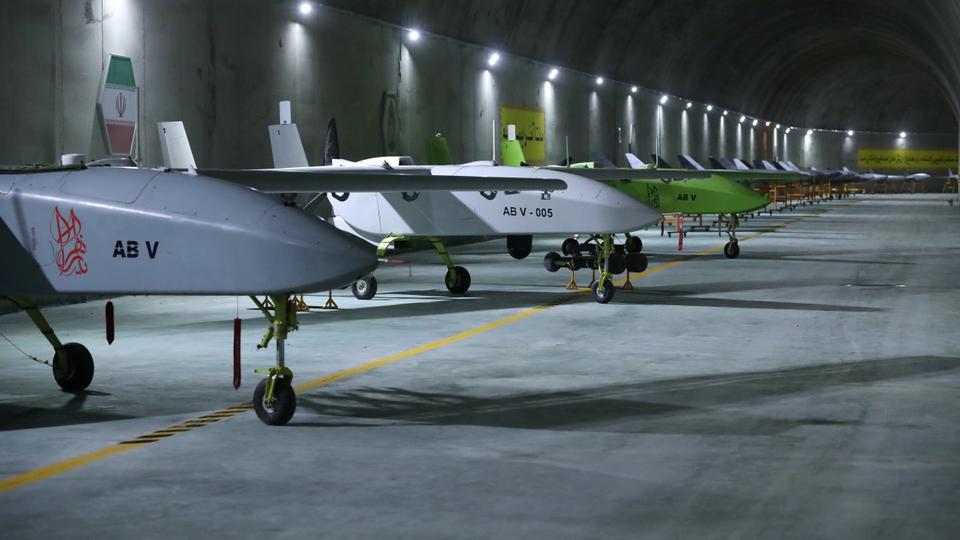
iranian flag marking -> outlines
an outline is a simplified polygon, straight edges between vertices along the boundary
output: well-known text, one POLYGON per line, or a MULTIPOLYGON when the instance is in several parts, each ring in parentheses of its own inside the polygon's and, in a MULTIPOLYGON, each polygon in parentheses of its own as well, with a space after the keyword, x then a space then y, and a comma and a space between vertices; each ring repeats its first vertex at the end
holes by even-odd
POLYGON ((138 115, 137 89, 130 57, 111 56, 105 83, 101 96, 100 106, 108 143, 108 152, 113 155, 132 155, 138 115))

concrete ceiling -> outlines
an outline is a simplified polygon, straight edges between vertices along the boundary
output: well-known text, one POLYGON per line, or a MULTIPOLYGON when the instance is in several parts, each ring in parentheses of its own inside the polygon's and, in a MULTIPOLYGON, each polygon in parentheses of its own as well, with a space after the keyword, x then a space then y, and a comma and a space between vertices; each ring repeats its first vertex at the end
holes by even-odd
POLYGON ((957 132, 957 114, 960 109, 960 1, 948 0, 592 0, 323 0, 324 4, 514 54, 609 77, 788 124, 810 127, 887 131, 957 132))

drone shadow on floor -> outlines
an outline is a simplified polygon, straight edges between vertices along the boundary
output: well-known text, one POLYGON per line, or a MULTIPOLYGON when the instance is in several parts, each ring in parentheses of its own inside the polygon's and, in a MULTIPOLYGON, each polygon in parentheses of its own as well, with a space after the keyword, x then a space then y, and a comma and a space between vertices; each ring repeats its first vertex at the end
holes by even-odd
MULTIPOLYGON (((771 400, 819 395, 816 399, 819 411, 829 410, 829 400, 822 395, 833 390, 863 391, 868 385, 955 372, 960 368, 960 357, 916 356, 848 362, 775 370, 688 377, 551 392, 533 392, 494 397, 483 397, 464 393, 423 391, 401 388, 378 388, 366 387, 337 392, 318 390, 300 396, 299 407, 323 416, 321 421, 294 421, 292 425, 322 427, 357 427, 417 425, 478 426, 521 429, 707 435, 773 435, 804 426, 857 426, 865 422, 861 414, 850 416, 849 410, 842 415, 771 415, 759 410, 771 400)), ((921 426, 904 424, 893 427, 915 429, 921 426)))
POLYGON ((135 416, 104 412, 84 407, 89 397, 99 397, 110 396, 110 393, 86 390, 78 392, 63 392, 74 396, 56 408, 42 407, 34 407, 13 403, 0 403, 0 431, 6 431, 94 423, 129 419, 135 416))

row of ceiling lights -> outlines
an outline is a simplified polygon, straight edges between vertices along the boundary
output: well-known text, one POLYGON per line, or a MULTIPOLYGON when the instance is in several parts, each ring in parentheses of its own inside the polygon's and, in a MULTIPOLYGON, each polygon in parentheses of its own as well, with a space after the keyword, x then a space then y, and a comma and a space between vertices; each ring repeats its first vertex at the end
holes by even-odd
MULTIPOLYGON (((492 67, 496 66, 500 59, 500 54, 497 52, 492 52, 488 58, 488 65, 492 67)), ((551 67, 548 72, 547 77, 548 81, 554 81, 559 75, 559 68, 555 67, 551 67)), ((419 40, 419 32, 415 30, 409 30, 409 37, 414 41, 419 40)), ((660 105, 666 105, 670 100, 670 96, 662 94, 659 100, 660 105)), ((595 80, 596 86, 602 86, 606 80, 602 77, 598 76, 595 80)), ((740 115, 739 124, 744 124, 749 118, 745 115, 740 115)), ((633 85, 630 89, 631 94, 636 94, 639 90, 639 86, 633 85)), ((687 101, 684 109, 688 110, 694 107, 694 102, 687 101)), ((807 136, 811 135, 816 131, 835 131, 833 130, 820 130, 808 129, 807 136)), ((709 104, 704 107, 707 112, 713 112, 714 106, 709 104)), ((758 127, 760 120, 753 118, 752 121, 752 127, 758 127)), ((856 134, 854 130, 846 130, 847 136, 852 137, 856 134)), ((902 138, 907 138, 907 133, 902 131, 898 134, 902 138)), ((790 133, 794 128, 788 126, 784 133, 790 133)), ((772 123, 771 121, 765 121, 765 127, 770 127, 772 123)), ((722 114, 725 117, 729 115, 729 110, 724 110, 722 114)), ((778 130, 782 128, 781 124, 776 124, 774 129, 778 130)))
MULTIPOLYGON (((499 52, 493 50, 488 57, 487 63, 490 68, 494 67, 499 63, 501 56, 499 52)), ((313 10, 312 2, 304 1, 299 4, 299 11, 304 15, 309 15, 313 10)), ((416 29, 408 29, 407 36, 411 42, 417 42, 421 37, 420 31, 416 29)), ((547 80, 555 81, 559 75, 559 68, 551 67, 547 74, 547 80)), ((671 98, 664 93, 659 100, 660 105, 666 105, 671 98)), ((598 75, 595 80, 596 86, 602 86, 606 80, 598 75)), ((834 130, 820 130, 809 129, 805 135, 810 136, 816 131, 836 131, 834 130)), ((639 87, 633 84, 629 90, 633 94, 638 93, 639 87)), ((749 118, 741 113, 739 123, 744 124, 749 118)), ((695 102, 687 101, 685 106, 686 110, 693 108, 695 102)), ((707 112, 713 112, 714 106, 709 104, 704 107, 707 112)), ((846 135, 852 138, 855 134, 855 130, 847 130, 846 135)), ((759 119, 753 119, 752 126, 757 127, 760 121, 759 119)), ((907 134, 904 130, 899 133, 900 138, 906 138, 907 134)), ((795 128, 787 127, 784 133, 789 134, 795 128)), ((722 114, 725 118, 730 113, 727 109, 722 114)), ((770 127, 772 122, 766 120, 765 127, 770 127)), ((781 125, 776 123, 775 130, 781 129, 781 125)))
MULTIPOLYGON (((494 67, 499 63, 501 56, 499 52, 495 51, 490 53, 487 63, 490 68, 494 67)), ((550 82, 556 80, 559 75, 559 68, 555 67, 551 67, 547 74, 547 78, 550 82)), ((408 30, 408 38, 412 41, 417 42, 420 37, 420 32, 414 29, 408 30)), ((669 95, 663 94, 658 101, 662 105, 666 105, 670 99, 669 95)), ((605 79, 599 76, 594 79, 597 86, 603 86, 605 79)), ((808 129, 806 135, 813 135, 815 131, 822 131, 827 132, 836 130, 820 130, 808 129)), ((694 102, 687 100, 685 108, 688 110, 694 107, 694 102)), ((739 124, 745 123, 749 118, 745 115, 740 115, 739 124)), ((639 87, 634 85, 629 89, 632 94, 638 93, 639 87)), ((712 112, 715 106, 707 104, 704 109, 708 112, 712 112)), ((856 134, 854 130, 846 130, 847 136, 852 137, 856 134)), ((752 126, 757 127, 760 121, 759 119, 753 119, 752 126)), ((902 130, 899 134, 900 138, 906 138, 908 134, 902 130)), ((791 127, 787 127, 785 133, 789 134, 795 128, 791 127)), ((771 121, 765 121, 765 127, 770 127, 772 123, 771 121)), ((722 114, 726 117, 729 115, 729 110, 724 110, 722 114)), ((778 130, 782 128, 781 124, 776 124, 775 129, 778 130)))

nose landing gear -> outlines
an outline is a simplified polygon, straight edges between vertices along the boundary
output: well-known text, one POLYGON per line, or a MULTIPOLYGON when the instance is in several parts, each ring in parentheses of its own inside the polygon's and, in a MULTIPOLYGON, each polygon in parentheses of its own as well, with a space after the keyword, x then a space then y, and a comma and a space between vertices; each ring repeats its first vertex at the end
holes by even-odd
POLYGON ((734 213, 729 215, 729 219, 727 227, 727 232, 729 240, 724 247, 724 255, 730 259, 735 259, 739 257, 740 251, 739 243, 736 234, 736 230, 739 225, 739 218, 737 214, 734 213))
MULTIPOLYGON (((257 385, 253 397, 254 409, 258 417, 264 424, 278 426, 287 424, 295 413, 296 407, 296 395, 291 386, 292 373, 287 368, 286 373, 271 374, 257 385)), ((272 368, 267 371, 272 371, 277 368, 272 368)))
POLYGON ((737 240, 732 240, 724 245, 724 254, 727 258, 731 259, 735 259, 739 256, 740 252, 739 244, 737 240))
POLYGON ((264 424, 278 426, 287 424, 294 415, 296 408, 296 394, 292 387, 293 372, 285 366, 285 341, 289 332, 298 329, 296 311, 289 295, 269 296, 274 306, 273 314, 255 296, 251 298, 270 322, 270 326, 257 348, 266 348, 271 340, 276 340, 276 363, 274 367, 254 370, 258 373, 268 376, 258 384, 253 394, 253 406, 258 417, 264 424))

